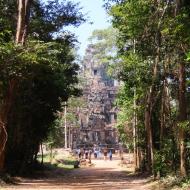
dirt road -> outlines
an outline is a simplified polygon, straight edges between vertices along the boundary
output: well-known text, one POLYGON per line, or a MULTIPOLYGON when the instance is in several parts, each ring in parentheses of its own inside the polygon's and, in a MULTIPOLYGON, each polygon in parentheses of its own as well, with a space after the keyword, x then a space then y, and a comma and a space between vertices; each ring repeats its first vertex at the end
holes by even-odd
POLYGON ((63 190, 119 190, 149 190, 146 186, 147 179, 129 174, 130 167, 127 169, 119 166, 119 161, 117 157, 114 157, 112 161, 106 160, 108 161, 100 160, 92 160, 94 166, 92 167, 75 169, 70 171, 56 170, 58 171, 50 172, 45 178, 37 179, 23 179, 16 185, 7 186, 0 189, 5 190, 63 190))

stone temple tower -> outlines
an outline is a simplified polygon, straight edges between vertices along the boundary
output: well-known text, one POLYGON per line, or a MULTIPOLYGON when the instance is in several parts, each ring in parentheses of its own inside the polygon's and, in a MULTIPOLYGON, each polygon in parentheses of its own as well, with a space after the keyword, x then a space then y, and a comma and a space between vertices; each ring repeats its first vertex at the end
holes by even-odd
POLYGON ((117 107, 114 106, 114 103, 116 96, 118 88, 118 83, 107 75, 106 71, 107 63, 100 63, 96 61, 93 56, 93 48, 89 45, 86 51, 86 55, 83 61, 83 75, 85 83, 83 90, 83 95, 86 103, 86 107, 79 111, 80 131, 80 136, 78 144, 116 144, 118 140, 117 137, 117 131, 114 127, 117 119, 117 107))

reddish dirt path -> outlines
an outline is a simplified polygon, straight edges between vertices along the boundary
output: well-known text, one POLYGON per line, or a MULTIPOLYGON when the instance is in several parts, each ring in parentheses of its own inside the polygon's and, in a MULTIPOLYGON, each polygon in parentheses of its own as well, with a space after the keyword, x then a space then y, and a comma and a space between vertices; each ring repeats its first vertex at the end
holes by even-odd
POLYGON ((140 177, 129 175, 129 171, 126 170, 126 168, 122 168, 118 165, 119 161, 115 156, 112 161, 106 160, 108 161, 100 160, 95 160, 91 161, 96 165, 94 167, 82 168, 77 169, 65 172, 63 171, 57 171, 49 174, 47 178, 37 179, 24 179, 16 185, 12 186, 3 187, 3 188, 0 187, 1 190, 55 190, 96 190, 148 190, 146 185, 147 179, 140 177))

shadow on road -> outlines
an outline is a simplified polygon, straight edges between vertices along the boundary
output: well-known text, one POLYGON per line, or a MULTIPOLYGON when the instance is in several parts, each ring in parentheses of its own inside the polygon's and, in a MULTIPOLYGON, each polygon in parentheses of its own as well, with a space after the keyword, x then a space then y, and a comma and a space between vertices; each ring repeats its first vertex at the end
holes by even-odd
POLYGON ((111 190, 124 189, 139 189, 137 188, 143 189, 143 184, 144 186, 146 182, 147 181, 141 177, 143 176, 132 175, 131 173, 124 171, 114 171, 113 168, 85 168, 69 171, 65 171, 59 168, 57 171, 54 171, 54 175, 49 176, 44 180, 45 179, 31 180, 32 179, 26 180, 26 179, 17 186, 18 187, 23 187, 23 185, 26 189, 31 188, 32 185, 34 189, 35 187, 39 189, 67 189, 88 190, 96 190, 107 189, 111 190), (57 174, 62 174, 60 175, 57 174))
POLYGON ((10 186, 6 189, 13 190, 21 189, 24 190, 36 190, 34 189, 43 190, 76 190, 74 189, 81 190, 125 190, 123 189, 130 190, 149 190, 146 186, 147 180, 146 178, 139 175, 135 175, 123 168, 119 167, 117 158, 112 161, 97 160, 93 160, 95 167, 88 167, 70 170, 66 170, 63 168, 57 167, 53 167, 45 170, 38 176, 42 176, 36 179, 26 178, 22 179, 18 184, 13 186, 10 186))

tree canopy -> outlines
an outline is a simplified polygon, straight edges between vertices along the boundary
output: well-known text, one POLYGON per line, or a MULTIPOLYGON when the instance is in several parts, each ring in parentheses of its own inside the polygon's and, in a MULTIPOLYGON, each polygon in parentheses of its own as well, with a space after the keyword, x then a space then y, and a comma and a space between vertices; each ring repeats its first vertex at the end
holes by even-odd
POLYGON ((132 138, 128 138, 127 142, 133 145, 136 168, 139 169, 145 168, 155 175, 163 175, 172 170, 176 170, 178 166, 182 176, 187 176, 187 168, 189 168, 187 148, 189 134, 187 130, 189 126, 189 107, 187 103, 189 100, 188 88, 189 80, 188 78, 189 72, 188 56, 190 35, 189 34, 189 13, 190 9, 188 1, 168 1, 134 0, 128 1, 122 0, 116 1, 105 1, 105 6, 112 18, 113 27, 117 29, 119 33, 117 40, 118 54, 117 52, 118 60, 113 67, 118 68, 117 77, 124 82, 123 89, 119 93, 117 101, 120 109, 120 113, 118 127, 122 134, 126 134, 131 131, 132 138))
POLYGON ((86 21, 79 4, 75 4, 70 1, 64 1, 52 0, 45 3, 39 0, 35 1, 30 1, 24 5, 25 9, 24 17, 21 9, 23 1, 18 1, 0 1, 0 13, 1 17, 0 22, 0 39, 1 43, 0 48, 0 110, 1 128, 0 133, 1 137, 0 150, 0 165, 1 170, 18 173, 24 172, 26 167, 36 162, 39 145, 48 138, 49 133, 54 129, 55 125, 53 125, 56 116, 55 112, 61 109, 61 100, 65 101, 72 96, 77 96, 81 94, 79 88, 77 88, 79 67, 75 60, 75 49, 77 41, 73 34, 64 30, 64 26, 73 25, 77 26, 86 21), (17 35, 24 35, 21 38, 22 44, 17 35))

